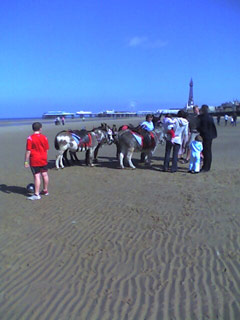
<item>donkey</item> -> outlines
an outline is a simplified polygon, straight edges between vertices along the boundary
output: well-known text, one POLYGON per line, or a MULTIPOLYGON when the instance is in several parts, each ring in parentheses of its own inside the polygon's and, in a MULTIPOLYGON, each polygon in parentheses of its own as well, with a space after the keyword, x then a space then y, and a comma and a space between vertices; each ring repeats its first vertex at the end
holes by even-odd
POLYGON ((96 128, 92 129, 92 132, 96 133, 99 136, 97 137, 101 137, 99 140, 99 142, 95 150, 94 151, 94 160, 93 160, 96 164, 98 161, 97 157, 98 155, 99 149, 105 144, 111 145, 114 142, 113 131, 107 123, 101 123, 101 126, 96 128))
MULTIPOLYGON (((119 127, 119 129, 116 128, 118 127, 114 124, 112 129, 113 133, 114 141, 116 145, 117 149, 116 152, 116 156, 117 160, 119 160, 120 152, 119 138, 119 134, 118 133, 127 129, 131 131, 131 132, 135 132, 137 134, 136 137, 138 134, 143 135, 141 134, 146 135, 146 131, 141 128, 141 125, 135 126, 133 124, 123 125, 119 127)), ((161 114, 158 116, 153 115, 153 119, 152 121, 154 125, 154 128, 158 129, 158 133, 161 127, 162 129, 162 125, 161 118, 162 114, 161 114)), ((141 158, 140 162, 144 162, 147 164, 151 163, 149 158, 145 152, 144 148, 142 148, 141 153, 141 158)), ((161 133, 160 136, 160 144, 163 144, 164 140, 163 139, 163 133, 161 133)))
POLYGON ((59 169, 59 167, 64 168, 63 161, 64 155, 65 157, 68 150, 70 153, 71 159, 75 158, 77 160, 76 152, 81 151, 86 151, 86 155, 85 160, 86 165, 93 166, 93 157, 95 149, 100 145, 104 143, 112 143, 113 141, 112 133, 109 130, 106 134, 106 130, 102 126, 91 131, 84 130, 74 130, 62 131, 56 135, 55 140, 55 147, 57 151, 58 149, 58 154, 56 160, 56 168, 59 169))
POLYGON ((139 133, 131 130, 127 128, 127 129, 119 131, 117 135, 117 144, 119 155, 120 167, 124 170, 124 158, 127 158, 128 164, 133 169, 137 168, 132 164, 132 158, 133 152, 139 152, 144 153, 145 161, 146 164, 150 164, 152 156, 156 148, 159 143, 163 143, 164 139, 162 128, 156 127, 151 133, 151 141, 147 141, 147 143, 145 143, 144 135, 139 130, 139 133))
MULTIPOLYGON (((97 160, 98 153, 100 148, 105 144, 111 145, 114 142, 113 131, 107 123, 101 123, 101 126, 92 129, 91 132, 94 132, 97 136, 98 144, 95 150, 94 151, 93 163, 98 163, 98 158, 97 160)), ((72 162, 77 161, 79 161, 77 157, 76 152, 69 151, 71 159, 72 162)), ((67 149, 64 153, 63 158, 69 166, 69 162, 67 158, 67 149)), ((88 155, 88 150, 87 152, 87 157, 88 155)))

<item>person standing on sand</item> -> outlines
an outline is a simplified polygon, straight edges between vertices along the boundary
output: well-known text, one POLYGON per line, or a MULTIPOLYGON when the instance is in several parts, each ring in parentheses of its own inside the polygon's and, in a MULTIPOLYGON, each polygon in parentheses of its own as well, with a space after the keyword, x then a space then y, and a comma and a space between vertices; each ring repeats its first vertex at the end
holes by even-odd
MULTIPOLYGON (((174 120, 173 129, 175 133, 175 137, 173 138, 169 135, 166 136, 166 144, 164 162, 163 167, 163 171, 167 172, 169 168, 170 156, 172 148, 173 148, 173 155, 171 171, 172 173, 177 172, 177 167, 178 155, 180 148, 185 149, 186 144, 188 140, 188 126, 189 122, 188 121, 185 117, 186 117, 186 113, 182 110, 180 110, 177 115, 177 116, 174 120)), ((168 131, 169 129, 166 125, 165 128, 165 134, 166 132, 166 127, 168 131)))
POLYGON ((190 144, 194 141, 195 141, 196 136, 199 134, 197 130, 198 120, 198 115, 200 114, 198 106, 193 106, 193 112, 192 114, 188 114, 187 118, 189 122, 189 132, 190 130, 189 140, 186 147, 187 150, 186 155, 186 159, 183 160, 182 163, 188 163, 190 159, 190 152, 191 154, 190 148, 190 144))
POLYGON ((199 135, 198 134, 195 138, 195 140, 191 142, 190 146, 189 146, 191 154, 190 156, 189 171, 191 173, 195 173, 195 174, 200 172, 201 157, 201 153, 203 149, 202 141, 203 141, 202 137, 199 135))
POLYGON ((27 138, 25 158, 24 166, 29 169, 29 165, 34 177, 35 193, 31 196, 26 199, 31 200, 37 200, 41 199, 40 192, 41 176, 43 180, 43 189, 41 192, 42 195, 48 195, 48 187, 49 181, 47 164, 48 164, 47 158, 47 154, 49 149, 49 145, 47 137, 41 133, 42 129, 42 125, 40 122, 36 122, 31 125, 34 133, 27 138))
POLYGON ((233 114, 233 118, 234 124, 232 125, 236 126, 237 124, 237 113, 235 113, 233 114))
POLYGON ((216 127, 214 123, 214 121, 211 115, 210 116, 208 112, 209 108, 208 105, 202 105, 201 109, 201 113, 198 117, 199 121, 197 129, 203 139, 203 166, 201 170, 201 172, 205 172, 210 171, 212 160, 212 140, 216 138, 217 136, 217 132, 216 127))
POLYGON ((228 114, 225 114, 224 117, 225 122, 225 126, 227 126, 228 122, 228 114))

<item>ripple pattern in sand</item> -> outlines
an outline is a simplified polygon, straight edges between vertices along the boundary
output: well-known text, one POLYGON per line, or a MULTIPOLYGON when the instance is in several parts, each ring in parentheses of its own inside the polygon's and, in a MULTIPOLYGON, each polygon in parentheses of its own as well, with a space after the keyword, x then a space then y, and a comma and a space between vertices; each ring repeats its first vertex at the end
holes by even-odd
POLYGON ((124 200, 117 195, 123 194, 122 187, 113 183, 113 177, 105 187, 105 191, 112 182, 111 193, 98 192, 94 197, 88 192, 81 192, 81 202, 84 206, 75 201, 71 206, 65 204, 66 199, 60 200, 56 209, 54 198, 48 200, 48 214, 44 214, 44 207, 40 212, 37 223, 31 227, 18 243, 17 237, 9 237, 2 244, 1 257, 5 260, 4 267, 0 270, 1 282, 0 316, 3 320, 80 319, 139 319, 239 319, 240 286, 239 277, 240 263, 239 258, 240 240, 236 237, 239 226, 237 218, 233 215, 227 217, 223 229, 221 210, 215 206, 213 210, 208 200, 204 202, 196 195, 187 196, 179 195, 179 206, 172 207, 170 195, 161 193, 169 199, 163 208, 160 197, 153 203, 147 203, 148 199, 144 193, 136 202, 133 192, 141 192, 141 188, 124 193, 124 200), (211 220, 208 213, 211 209, 211 220))

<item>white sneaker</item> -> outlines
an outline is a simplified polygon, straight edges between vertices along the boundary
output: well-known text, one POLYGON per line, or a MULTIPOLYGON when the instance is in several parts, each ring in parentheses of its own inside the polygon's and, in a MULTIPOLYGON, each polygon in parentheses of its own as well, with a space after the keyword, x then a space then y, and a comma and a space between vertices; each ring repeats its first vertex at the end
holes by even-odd
POLYGON ((29 200, 37 200, 41 199, 41 196, 39 195, 33 194, 35 195, 33 195, 29 197, 26 198, 29 200))

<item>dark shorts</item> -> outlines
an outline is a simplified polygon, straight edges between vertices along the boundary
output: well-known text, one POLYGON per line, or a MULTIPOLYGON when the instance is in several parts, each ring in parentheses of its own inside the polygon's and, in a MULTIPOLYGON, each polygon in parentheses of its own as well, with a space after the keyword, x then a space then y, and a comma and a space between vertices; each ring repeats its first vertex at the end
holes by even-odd
POLYGON ((47 166, 43 166, 31 167, 31 170, 34 175, 35 174, 45 172, 49 171, 48 170, 48 166, 46 165, 47 166))

